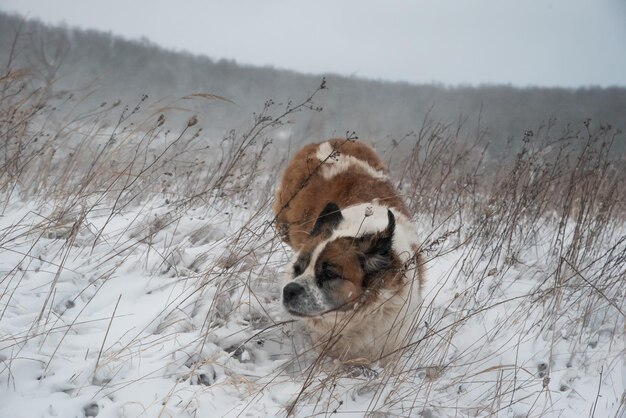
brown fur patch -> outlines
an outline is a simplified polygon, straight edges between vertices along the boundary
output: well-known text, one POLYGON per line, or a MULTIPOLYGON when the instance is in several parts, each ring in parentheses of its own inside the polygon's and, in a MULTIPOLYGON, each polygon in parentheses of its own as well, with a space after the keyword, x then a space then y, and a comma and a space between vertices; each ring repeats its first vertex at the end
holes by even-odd
POLYGON ((403 284, 401 279, 403 266, 394 254, 391 255, 391 260, 390 267, 383 272, 372 282, 367 286, 365 282, 365 274, 362 268, 359 258, 361 251, 353 238, 349 237, 344 237, 329 242, 318 256, 315 267, 316 275, 321 273, 322 266, 325 262, 332 267, 345 281, 350 282, 353 286, 345 286, 352 293, 350 296, 344 295, 344 301, 360 298, 365 290, 369 290, 373 297, 375 297, 380 286, 384 281, 386 289, 395 290, 400 288, 403 284))
POLYGON ((328 263, 343 278, 351 282, 358 287, 362 287, 363 271, 360 265, 357 248, 353 243, 353 239, 349 238, 339 238, 328 243, 319 255, 316 261, 315 270, 317 274, 321 269, 323 263, 328 263))

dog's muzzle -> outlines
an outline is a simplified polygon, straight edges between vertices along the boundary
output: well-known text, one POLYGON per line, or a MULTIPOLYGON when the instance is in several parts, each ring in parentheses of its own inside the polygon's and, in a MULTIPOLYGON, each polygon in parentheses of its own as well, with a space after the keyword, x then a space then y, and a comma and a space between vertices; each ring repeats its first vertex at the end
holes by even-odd
POLYGON ((300 283, 292 282, 288 284, 283 288, 283 303, 288 304, 301 295, 305 292, 305 288, 300 283))

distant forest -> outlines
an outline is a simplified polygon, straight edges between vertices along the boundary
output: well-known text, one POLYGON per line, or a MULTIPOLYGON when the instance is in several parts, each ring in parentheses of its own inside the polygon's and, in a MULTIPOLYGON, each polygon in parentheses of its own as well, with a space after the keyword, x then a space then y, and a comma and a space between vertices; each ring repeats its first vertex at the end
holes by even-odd
MULTIPOLYGON (((323 75, 310 75, 272 68, 241 65, 233 61, 216 59, 163 49, 147 41, 129 41, 109 33, 52 26, 0 12, 0 70, 4 71, 8 65, 30 68, 42 84, 52 82, 51 98, 68 91, 83 99, 81 106, 97 107, 100 103, 118 100, 134 104, 144 93, 153 101, 161 101, 174 107, 185 108, 197 115, 207 135, 223 136, 231 129, 242 129, 250 124, 254 113, 262 111, 265 102, 272 100, 278 106, 302 100, 320 85, 323 75), (210 93, 230 100, 176 100, 194 93, 210 93)), ((315 104, 324 110, 302 112, 294 117, 288 131, 292 143, 320 140, 354 131, 363 140, 380 143, 392 139, 397 140, 419 130, 426 118, 446 124, 456 124, 464 120, 463 127, 468 137, 484 129, 484 140, 491 144, 490 151, 495 155, 510 152, 524 137, 524 133, 549 125, 556 136, 566 129, 574 131, 582 129, 586 120, 619 128, 626 127, 626 89, 621 87, 607 88, 589 87, 577 89, 549 88, 519 88, 503 85, 462 86, 420 85, 353 78, 326 74, 327 88, 315 97, 315 104)), ((620 152, 626 151, 626 145, 622 141, 614 148, 620 152)), ((186 120, 190 113, 180 110, 178 118, 186 120)), ((533 56, 520 56, 519 60, 533 60, 533 56)), ((261 44, 258 48, 281 48, 261 44)), ((346 51, 345 59, 350 60, 350 52, 346 51)), ((579 59, 586 60, 583 52, 579 59)))

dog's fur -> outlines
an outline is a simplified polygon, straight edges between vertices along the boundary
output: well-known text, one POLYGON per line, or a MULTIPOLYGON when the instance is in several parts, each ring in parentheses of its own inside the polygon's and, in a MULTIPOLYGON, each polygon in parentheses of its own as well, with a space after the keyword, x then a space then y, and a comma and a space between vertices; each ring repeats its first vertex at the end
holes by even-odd
POLYGON ((373 149, 364 143, 346 139, 333 139, 319 144, 309 144, 296 153, 286 169, 273 206, 277 227, 282 239, 297 252, 292 265, 292 280, 283 289, 283 306, 293 315, 303 318, 320 350, 329 355, 345 360, 372 362, 388 356, 401 347, 414 323, 424 277, 417 236, 406 207, 388 178, 387 169, 373 149))

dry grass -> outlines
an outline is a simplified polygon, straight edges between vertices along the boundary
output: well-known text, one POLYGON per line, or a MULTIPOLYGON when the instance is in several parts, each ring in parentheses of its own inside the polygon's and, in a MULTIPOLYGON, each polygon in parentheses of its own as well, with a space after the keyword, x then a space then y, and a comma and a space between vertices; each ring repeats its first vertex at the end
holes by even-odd
MULTIPOLYGON (((43 348, 46 339, 55 340, 55 349, 43 358, 42 380, 53 366, 59 348, 81 325, 82 313, 106 283, 128 270, 129 260, 140 259, 149 276, 174 278, 171 296, 143 329, 133 329, 120 346, 106 341, 112 324, 123 319, 116 304, 101 321, 105 330, 98 352, 84 355, 96 361, 83 385, 97 385, 96 401, 152 376, 117 382, 118 364, 179 333, 194 331, 196 336, 172 352, 185 352, 177 370, 159 371, 177 381, 170 394, 161 400, 164 410, 183 384, 232 385, 249 398, 232 408, 232 415, 242 414, 273 387, 293 390, 280 413, 297 415, 368 414, 372 416, 540 416, 559 413, 558 391, 583 398, 594 416, 603 380, 624 356, 626 265, 624 157, 611 154, 612 145, 623 137, 619 131, 586 120, 579 131, 554 134, 548 126, 524 134, 519 152, 504 161, 494 160, 479 128, 467 135, 467 119, 448 125, 425 119, 420 130, 395 144, 411 145, 401 162, 391 148, 392 170, 422 232, 430 285, 420 314, 397 359, 385 367, 338 367, 301 339, 298 324, 280 316, 280 270, 291 253, 276 236, 269 210, 279 168, 291 151, 273 144, 271 137, 296 111, 318 111, 313 101, 324 83, 299 104, 277 105, 269 101, 245 131, 231 131, 219 141, 205 139, 194 116, 181 126, 169 127, 169 115, 175 112, 176 103, 153 103, 145 96, 132 105, 114 103, 83 110, 80 100, 65 95, 51 98, 49 86, 33 86, 27 71, 8 67, 0 81, 0 134, 2 138, 0 172, 1 214, 9 213, 14 205, 23 205, 32 211, 0 231, 0 249, 6 254, 19 251, 13 265, 0 275, 0 324, 16 303, 13 296, 28 283, 32 264, 50 270, 51 277, 29 326, 0 338, 0 376, 9 387, 15 382, 11 364, 31 342, 43 348), (62 278, 92 254, 99 258, 92 275, 80 282, 82 290, 63 299, 62 278), (250 355, 282 357, 282 364, 260 376, 249 376, 228 361, 248 362, 250 355), (598 396, 592 400, 573 390, 576 369, 585 368, 584 377, 600 378, 598 396), (177 232, 191 216, 203 216, 203 226, 181 238, 177 232), (55 251, 43 259, 36 247, 52 240, 55 251), (211 343, 221 348, 221 354, 206 354, 211 343), (203 248, 189 260, 185 250, 203 248), (122 227, 116 222, 123 216, 132 217, 122 227), (26 241, 30 250, 13 250, 26 241)), ((624 393, 612 409, 618 418, 626 408, 624 393)), ((182 410, 198 409, 194 394, 182 410)))

